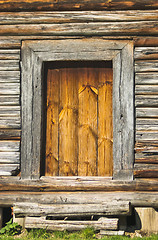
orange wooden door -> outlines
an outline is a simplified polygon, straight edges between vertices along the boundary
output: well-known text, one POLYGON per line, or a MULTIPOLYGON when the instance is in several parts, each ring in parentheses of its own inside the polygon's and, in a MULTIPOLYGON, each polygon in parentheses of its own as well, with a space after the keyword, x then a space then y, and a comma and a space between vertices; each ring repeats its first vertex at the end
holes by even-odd
POLYGON ((112 176, 113 166, 113 153, 112 149, 113 145, 113 132, 112 109, 112 70, 111 63, 107 62, 58 62, 52 63, 52 67, 47 70, 47 115, 46 138, 45 174, 47 176, 112 176))

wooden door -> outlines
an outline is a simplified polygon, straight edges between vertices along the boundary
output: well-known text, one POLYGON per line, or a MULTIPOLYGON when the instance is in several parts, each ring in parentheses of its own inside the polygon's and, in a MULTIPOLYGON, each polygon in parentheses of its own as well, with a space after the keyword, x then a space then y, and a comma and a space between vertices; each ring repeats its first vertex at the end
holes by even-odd
POLYGON ((112 109, 112 69, 111 62, 105 62, 60 62, 52 63, 51 68, 48 68, 47 75, 47 112, 46 135, 45 176, 112 176, 113 166, 113 132, 112 109))

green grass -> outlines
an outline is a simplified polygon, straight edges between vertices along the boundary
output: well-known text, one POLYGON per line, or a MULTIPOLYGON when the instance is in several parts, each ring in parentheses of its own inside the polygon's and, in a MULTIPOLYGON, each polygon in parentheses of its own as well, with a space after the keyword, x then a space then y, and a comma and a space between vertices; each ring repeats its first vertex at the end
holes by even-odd
MULTIPOLYGON (((11 240, 15 239, 20 240, 46 240, 44 239, 51 240, 94 240, 98 239, 93 229, 88 228, 84 230, 79 232, 69 232, 65 231, 61 232, 56 231, 54 232, 49 232, 45 230, 41 229, 26 231, 20 235, 11 236, 7 236, 7 234, 4 234, 0 235, 0 240, 11 240)), ((107 237, 109 236, 105 236, 101 239, 104 240, 129 240, 130 238, 127 236, 115 236, 107 237)), ((140 237, 135 237, 131 239, 137 240, 158 240, 158 235, 150 235, 152 236, 140 237)))

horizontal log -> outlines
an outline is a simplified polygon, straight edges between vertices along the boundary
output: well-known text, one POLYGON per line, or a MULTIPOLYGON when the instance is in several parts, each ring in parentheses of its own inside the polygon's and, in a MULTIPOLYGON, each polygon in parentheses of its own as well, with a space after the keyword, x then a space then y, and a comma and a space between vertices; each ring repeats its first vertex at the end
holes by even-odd
POLYGON ((146 47, 144 46, 151 47, 157 47, 158 45, 158 37, 152 37, 148 36, 150 37, 134 37, 134 45, 137 47, 146 47))
MULTIPOLYGON (((1 192, 0 203, 1 206, 4 207, 13 206, 14 203, 23 202, 30 202, 42 204, 53 204, 51 203, 60 204, 99 204, 104 202, 123 201, 131 202, 131 205, 135 207, 137 206, 146 207, 153 207, 157 208, 158 206, 158 192, 131 192, 127 191, 123 192, 115 192, 117 191, 111 192, 83 192, 85 191, 79 192, 75 191, 75 192, 41 192, 25 192, 8 191, 4 192, 1 192)), ((138 179, 137 179, 137 181, 143 181, 138 179)), ((151 179, 149 179, 149 184, 151 181, 151 179)), ((16 178, 18 177, 13 177, 16 178)))
POLYGON ((3 95, 20 95, 20 83, 16 82, 17 83, 8 82, 10 83, 6 82, 1 83, 0 81, 0 94, 3 95))
POLYGON ((0 49, 0 60, 19 60, 20 58, 20 50, 18 49, 0 49))
POLYGON ((154 95, 158 95, 158 85, 136 85, 135 88, 135 94, 148 95, 146 94, 150 95, 148 94, 154 95))
POLYGON ((0 71, 19 71, 19 61, 17 60, 0 60, 0 71))
POLYGON ((17 129, 0 129, 0 140, 9 140, 13 139, 16 140, 20 139, 21 134, 21 130, 17 129))
POLYGON ((35 10, 65 10, 95 10, 119 10, 140 9, 157 9, 158 5, 156 0, 142 0, 141 2, 138 0, 131 0, 130 2, 122 0, 111 0, 110 2, 107 0, 102 1, 104 0, 97 1, 93 0, 94 1, 82 0, 76 1, 76 0, 72 2, 71 0, 61 0, 57 2, 54 0, 49 0, 45 1, 41 0, 30 0, 25 1, 13 0, 15 1, 7 0, 8 1, 1 0, 0 3, 0 10, 3 11, 19 11, 30 10, 28 11, 35 10))
POLYGON ((142 73, 138 72, 140 73, 136 73, 135 76, 135 84, 138 85, 158 85, 158 76, 157 72, 153 72, 147 73, 149 72, 142 73))
POLYGON ((150 140, 151 141, 155 141, 156 140, 157 142, 158 138, 158 131, 136 131, 136 141, 138 141, 138 142, 146 140, 146 141, 150 140))
POLYGON ((145 169, 135 170, 134 171, 134 177, 137 178, 158 178, 158 168, 156 169, 149 169, 151 168, 147 169, 143 170, 145 169))
POLYGON ((0 83, 4 82, 11 83, 16 83, 18 82, 19 84, 20 80, 20 71, 0 71, 0 83))
POLYGON ((5 129, 9 129, 7 128, 14 129, 20 129, 21 127, 21 120, 20 115, 16 117, 8 116, 10 117, 6 116, 2 116, 2 118, 0 115, 0 128, 5 129))
POLYGON ((3 49, 8 49, 13 48, 11 49, 15 48, 16 49, 21 47, 21 41, 16 39, 12 39, 8 38, 10 39, 0 39, 0 48, 3 49))
POLYGON ((147 149, 147 150, 145 149, 141 150, 143 151, 141 152, 140 153, 141 149, 136 149, 136 152, 139 152, 135 154, 135 163, 137 163, 144 164, 142 163, 149 164, 157 164, 158 162, 158 147, 157 150, 154 151, 153 149, 149 149, 151 150, 147 149))
POLYGON ((0 106, 12 105, 17 106, 15 105, 20 105, 20 96, 18 95, 3 95, 1 96, 0 97, 0 106))
POLYGON ((20 141, 14 141, 16 140, 12 141, 0 141, 0 152, 19 152, 20 148, 20 141))
POLYGON ((136 117, 139 118, 143 118, 143 117, 145 118, 150 117, 150 118, 154 117, 157 118, 158 116, 158 109, 156 106, 155 108, 151 107, 150 108, 146 107, 142 108, 143 107, 137 107, 136 110, 136 117))
POLYGON ((20 165, 18 164, 0 164, 0 176, 16 176, 19 172, 20 165))
POLYGON ((20 163, 20 152, 0 152, 0 164, 16 164, 20 163))
POLYGON ((137 59, 158 59, 158 47, 136 47, 134 53, 134 58, 137 59))
POLYGON ((19 117, 20 115, 20 106, 0 106, 0 117, 8 116, 11 117, 9 116, 15 117, 19 117))
POLYGON ((158 69, 158 60, 148 60, 144 61, 138 60, 140 61, 136 61, 135 64, 135 72, 151 72, 156 71, 157 73, 158 69))
POLYGON ((81 177, 77 177, 73 179, 61 178, 44 179, 36 180, 20 180, 15 178, 7 179, 0 178, 0 191, 25 191, 46 192, 50 191, 48 192, 66 191, 70 192, 77 191, 128 191, 126 192, 133 191, 158 191, 158 181, 154 181, 152 180, 147 182, 145 181, 129 181, 103 180, 88 181, 88 179, 83 181, 81 177))
POLYGON ((5 24, 5 25, 9 24, 13 25, 14 24, 34 24, 49 23, 47 24, 53 23, 84 22, 98 22, 123 21, 153 21, 158 19, 158 10, 150 10, 142 11, 136 10, 138 11, 119 11, 115 12, 109 11, 93 11, 89 12, 85 11, 57 12, 24 12, 7 12, 9 13, 0 12, 0 24, 5 24))
POLYGON ((157 95, 135 95, 135 106, 138 107, 158 107, 158 99, 157 95))
POLYGON ((85 204, 87 203, 81 204, 49 204, 51 205, 44 204, 30 203, 15 203, 14 208, 13 206, 13 211, 16 217, 35 216, 53 216, 51 217, 59 216, 63 217, 72 216, 85 216, 100 215, 109 216, 114 215, 112 216, 123 215, 129 215, 131 210, 130 206, 131 206, 129 202, 121 201, 122 202, 115 201, 117 202, 112 202, 96 204, 85 204))
POLYGON ((73 35, 71 36, 78 35, 84 36, 91 35, 89 36, 95 35, 93 36, 100 35, 117 35, 115 34, 131 36, 132 35, 156 35, 158 32, 157 22, 155 21, 145 21, 141 22, 137 21, 132 21, 134 22, 107 22, 79 23, 74 23, 52 24, 30 24, 8 25, 1 25, 0 31, 0 35, 25 35, 29 36, 36 35, 46 35, 57 36, 62 35, 60 36, 69 35, 67 36, 73 35))
POLYGON ((135 163, 148 163, 152 164, 153 162, 153 164, 158 163, 158 141, 145 141, 147 142, 143 141, 145 142, 136 142, 135 147, 135 153, 136 151, 135 158, 135 163))
POLYGON ((85 228, 90 227, 96 230, 102 230, 100 229, 109 230, 117 230, 118 228, 118 219, 116 218, 108 218, 102 217, 96 221, 71 221, 65 220, 67 221, 55 220, 47 220, 40 218, 30 217, 26 217, 25 220, 25 228, 41 228, 49 230, 58 231, 64 231, 62 230, 72 231, 81 230, 85 228))
POLYGON ((157 132, 158 128, 158 118, 137 118, 136 121, 136 130, 141 131, 147 131, 156 130, 157 132))

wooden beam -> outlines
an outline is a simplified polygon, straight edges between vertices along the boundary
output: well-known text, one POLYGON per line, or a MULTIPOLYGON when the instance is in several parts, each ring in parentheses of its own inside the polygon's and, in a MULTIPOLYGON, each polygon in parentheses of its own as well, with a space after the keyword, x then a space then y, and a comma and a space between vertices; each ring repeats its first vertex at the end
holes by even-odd
POLYGON ((71 221, 65 220, 67 221, 61 220, 48 220, 41 218, 30 217, 26 217, 25 220, 25 228, 43 228, 48 230, 63 231, 63 230, 72 231, 81 230, 85 228, 90 227, 94 228, 96 230, 102 230, 100 229, 109 230, 117 230, 118 226, 118 219, 116 218, 108 218, 102 217, 97 220, 99 221, 71 221))
POLYGON ((86 35, 92 36, 92 35, 96 36, 100 35, 101 36, 109 36, 118 34, 119 35, 126 36, 138 35, 138 36, 142 35, 146 36, 151 35, 155 36, 158 32, 157 21, 135 21, 131 22, 131 21, 126 22, 122 21, 123 22, 94 22, 84 23, 86 22, 80 23, 72 23, 66 24, 68 23, 59 24, 61 23, 53 24, 31 24, 1 25, 0 32, 1 36, 5 35, 18 36, 23 35, 30 36, 39 35, 44 36, 42 35, 51 36, 84 36, 88 36, 86 35))
POLYGON ((100 1, 92 0, 91 1, 85 0, 80 0, 78 1, 76 0, 72 2, 71 0, 59 0, 61 1, 49 0, 45 1, 41 0, 29 0, 25 1, 13 0, 14 1, 8 0, 1 0, 0 3, 0 10, 3 11, 22 11, 27 10, 25 11, 38 10, 36 11, 43 10, 56 10, 87 10, 119 10, 140 9, 154 9, 158 8, 158 5, 157 0, 141 0, 143 1, 137 0, 126 1, 122 0, 110 0, 112 1, 104 0, 98 0, 100 1))
MULTIPOLYGON (((38 192, 16 191, 1 191, 0 196, 0 206, 5 207, 13 206, 14 203, 23 202, 23 203, 28 202, 43 204, 53 204, 51 203, 60 204, 97 204, 105 202, 114 202, 119 201, 117 202, 126 201, 131 202, 132 207, 133 206, 139 206, 143 207, 145 206, 147 207, 151 206, 157 208, 158 206, 158 192, 154 192, 148 191, 144 192, 134 192, 126 191, 118 192, 120 191, 108 192, 102 192, 96 191, 92 192, 88 191, 84 191, 80 192, 81 191, 69 192, 38 192)), ((149 182, 151 181, 150 179, 149 182)))
POLYGON ((49 216, 53 217, 58 216, 62 217, 73 216, 88 216, 99 215, 110 216, 125 215, 129 215, 131 212, 131 205, 129 202, 125 201, 117 201, 111 202, 113 201, 109 202, 105 202, 94 204, 85 204, 87 203, 81 204, 65 204, 67 203, 59 204, 55 204, 55 203, 47 205, 48 204, 42 204, 26 202, 25 203, 21 202, 17 203, 14 204, 13 211, 16 217, 23 217, 27 216, 31 217, 36 216, 49 216))
POLYGON ((1 178, 0 181, 0 191, 34 191, 39 192, 37 191, 45 192, 50 191, 48 192, 65 191, 71 192, 76 191, 128 191, 126 192, 133 191, 158 191, 158 181, 151 180, 147 182, 145 181, 138 180, 132 181, 124 181, 108 180, 107 182, 106 178, 94 179, 93 178, 88 180, 88 179, 80 177, 68 178, 61 177, 53 178, 48 177, 42 178, 39 180, 20 180, 16 177, 12 178, 1 178))

